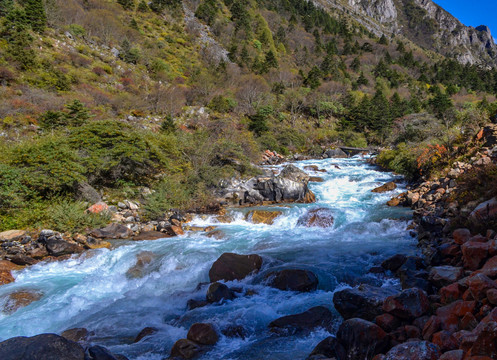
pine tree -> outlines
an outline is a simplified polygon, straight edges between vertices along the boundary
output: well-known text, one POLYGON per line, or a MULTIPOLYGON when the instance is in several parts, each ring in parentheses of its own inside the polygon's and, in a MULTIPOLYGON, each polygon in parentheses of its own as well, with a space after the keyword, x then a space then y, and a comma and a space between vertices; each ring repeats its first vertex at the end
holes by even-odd
POLYGON ((271 68, 278 68, 278 61, 276 57, 276 56, 272 50, 270 50, 266 53, 265 58, 264 65, 265 69, 269 70, 271 68))
POLYGON ((69 110, 66 116, 68 120, 68 124, 74 126, 80 126, 84 124, 88 120, 92 117, 89 111, 80 101, 76 99, 71 103, 65 106, 69 110))
POLYGON ((117 0, 118 3, 126 10, 130 10, 134 9, 135 5, 134 0, 117 0))
POLYGON ((6 16, 13 8, 14 4, 14 1, 12 0, 0 0, 0 17, 6 16))
POLYGON ((352 62, 350 66, 351 69, 356 72, 359 70, 361 64, 359 59, 357 56, 352 62))
POLYGON ((28 33, 28 20, 23 9, 18 7, 13 7, 6 17, 4 24, 4 35, 8 44, 8 53, 18 65, 21 70, 27 70, 34 67, 36 64, 36 55, 34 51, 31 47, 33 40, 32 36, 28 33))
POLYGON ((359 77, 357 80, 357 84, 360 85, 368 85, 369 83, 368 79, 365 76, 362 70, 359 77))
POLYGON ((309 72, 304 82, 304 84, 312 89, 314 89, 318 88, 321 84, 320 80, 321 76, 321 72, 319 68, 315 65, 309 72))
POLYGON ((168 134, 173 133, 177 130, 177 127, 172 116, 171 115, 167 115, 161 125, 161 131, 168 134))
POLYGON ((149 8, 147 4, 144 0, 141 0, 138 5, 137 10, 140 12, 146 12, 150 9, 149 8))
POLYGON ((380 38, 378 43, 384 45, 388 45, 389 43, 387 38, 383 33, 381 37, 382 38, 380 38))
POLYGON ((47 21, 44 5, 42 0, 26 0, 24 4, 24 8, 27 20, 31 27, 35 32, 42 33, 45 29, 47 21))

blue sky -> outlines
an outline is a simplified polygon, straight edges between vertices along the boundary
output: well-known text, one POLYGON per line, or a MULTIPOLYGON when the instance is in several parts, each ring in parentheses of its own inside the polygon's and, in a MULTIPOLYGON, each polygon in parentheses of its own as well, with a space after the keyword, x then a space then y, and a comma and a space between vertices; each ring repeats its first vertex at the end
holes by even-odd
POLYGON ((474 0, 470 1, 466 0, 432 0, 460 20, 465 25, 476 27, 480 25, 487 25, 490 29, 494 38, 497 37, 497 0, 474 0))

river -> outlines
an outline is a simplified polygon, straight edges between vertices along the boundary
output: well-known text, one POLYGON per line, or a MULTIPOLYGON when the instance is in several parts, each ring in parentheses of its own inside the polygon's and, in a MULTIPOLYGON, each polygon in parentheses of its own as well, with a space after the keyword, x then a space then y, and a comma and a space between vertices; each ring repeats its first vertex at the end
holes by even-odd
MULTIPOLYGON (((317 199, 315 204, 296 204, 271 207, 284 213, 271 225, 256 225, 245 221, 243 214, 250 209, 231 209, 235 222, 220 225, 212 217, 196 217, 191 224, 201 226, 214 225, 226 234, 221 241, 207 237, 202 233, 189 233, 180 237, 141 242, 119 241, 113 250, 99 249, 65 261, 39 264, 14 273, 16 282, 0 287, 0 304, 10 292, 32 288, 43 293, 43 298, 9 315, 0 313, 0 340, 22 335, 27 336, 48 332, 59 333, 68 328, 84 327, 94 332, 92 340, 116 353, 121 353, 134 360, 159 360, 167 357, 174 342, 185 337, 190 325, 196 322, 211 322, 219 329, 231 325, 243 326, 247 335, 244 339, 221 336, 219 342, 201 359, 304 359, 318 342, 331 334, 322 329, 306 334, 287 336, 277 336, 269 332, 267 326, 273 320, 282 316, 302 312, 314 306, 323 305, 334 311, 332 300, 334 291, 363 282, 381 286, 399 287, 396 280, 368 273, 369 269, 391 255, 401 252, 407 254, 416 252, 416 242, 406 229, 411 215, 410 209, 392 208, 385 205, 392 195, 404 191, 402 183, 395 191, 384 194, 371 193, 373 188, 398 178, 391 173, 381 172, 357 157, 348 159, 309 160, 296 163, 297 167, 316 165, 327 173, 312 173, 323 178, 325 182, 309 184, 317 199), (261 255, 264 260, 261 273, 227 285, 252 290, 254 295, 241 297, 221 305, 212 305, 188 311, 186 305, 188 299, 205 297, 206 287, 197 284, 208 282, 208 272, 212 263, 224 252, 261 255), (264 285, 264 273, 285 268, 309 269, 319 277, 318 291, 299 293, 278 290, 264 285), (327 207, 333 211, 335 222, 331 229, 297 226, 298 218, 315 207, 327 207), (153 259, 144 277, 130 278, 125 274, 136 262, 136 256, 146 250, 153 259), (146 326, 156 327, 160 331, 135 344, 131 341, 146 326)), ((341 318, 336 314, 337 326, 341 318)))

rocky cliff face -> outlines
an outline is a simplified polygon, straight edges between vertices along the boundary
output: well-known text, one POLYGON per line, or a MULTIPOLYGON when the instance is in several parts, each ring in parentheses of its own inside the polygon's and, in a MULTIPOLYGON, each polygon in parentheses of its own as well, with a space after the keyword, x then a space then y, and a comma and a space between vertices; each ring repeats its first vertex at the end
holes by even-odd
POLYGON ((314 0, 320 5, 328 8, 347 12, 372 32, 378 35, 382 33, 402 35, 424 48, 438 52, 445 55, 453 57, 463 63, 478 64, 495 67, 497 63, 497 47, 487 26, 480 26, 476 28, 463 25, 460 21, 436 4, 431 0, 314 0))

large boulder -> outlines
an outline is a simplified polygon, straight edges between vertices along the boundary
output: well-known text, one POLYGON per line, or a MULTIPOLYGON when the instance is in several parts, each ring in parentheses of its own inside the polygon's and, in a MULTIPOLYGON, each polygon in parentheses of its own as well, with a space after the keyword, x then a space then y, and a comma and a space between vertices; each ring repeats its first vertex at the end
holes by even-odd
POLYGON ((209 277, 211 282, 214 282, 222 280, 227 281, 240 280, 253 273, 257 273, 260 269, 262 265, 262 259, 258 254, 242 255, 231 253, 223 253, 213 264, 209 272, 209 277))
POLYGON ((129 238, 133 236, 133 232, 127 227, 121 224, 113 223, 103 228, 93 230, 90 234, 91 236, 102 239, 125 239, 129 238))
POLYGON ((2 242, 15 241, 20 239, 26 235, 26 231, 22 230, 7 230, 9 231, 0 232, 0 242, 2 242))
POLYGON ((39 291, 31 290, 19 290, 8 295, 1 310, 4 314, 11 314, 15 312, 19 309, 27 306, 34 302, 39 300, 43 297, 43 293, 39 291))
POLYGON ((432 343, 425 341, 410 341, 396 346, 391 349, 386 355, 385 360, 437 360, 441 357, 441 352, 438 346, 432 343))
POLYGON ((329 329, 333 318, 331 311, 325 307, 321 306, 316 306, 302 313, 282 317, 275 320, 270 323, 269 326, 272 332, 287 335, 302 331, 309 331, 319 327, 329 329))
POLYGON ((55 236, 48 238, 44 243, 49 254, 57 257, 72 254, 84 252, 84 248, 77 244, 72 242, 69 242, 55 236))
POLYGON ((438 287, 443 287, 451 284, 455 282, 464 277, 464 270, 462 267, 444 266, 440 266, 432 268, 429 274, 429 280, 433 283, 438 287))
POLYGON ((262 224, 271 225, 273 224, 275 219, 281 215, 283 215, 281 211, 256 210, 255 210, 249 211, 246 215, 245 219, 255 224, 262 224))
POLYGON ((497 219, 497 196, 491 199, 480 204, 470 213, 469 218, 474 224, 481 224, 487 221, 491 221, 497 219))
POLYGON ((297 225, 301 226, 310 227, 320 227, 325 228, 332 227, 334 222, 333 212, 327 208, 319 208, 310 210, 305 214, 301 216, 298 220, 297 225))
POLYGON ((359 360, 370 359, 377 354, 382 353, 387 349, 389 342, 388 336, 378 325, 362 319, 354 318, 345 321, 341 324, 337 333, 337 340, 344 346, 346 353, 345 360, 359 360))
POLYGON ((85 352, 82 346, 61 336, 54 334, 42 334, 31 337, 17 337, 9 339, 0 343, 0 359, 5 360, 85 360, 85 352))
POLYGON ((268 284, 273 287, 282 290, 286 290, 303 292, 307 292, 311 291, 316 290, 318 283, 318 279, 314 273, 308 270, 292 269, 287 269, 281 271, 269 273, 266 277, 268 280, 268 284))
POLYGON ((346 153, 342 150, 339 148, 334 148, 336 149, 331 149, 327 150, 323 153, 323 157, 328 158, 346 158, 348 157, 346 153))
POLYGON ((336 309, 344 319, 357 318, 361 318, 370 321, 374 321, 375 317, 383 313, 382 306, 386 298, 395 294, 395 290, 384 288, 375 287, 370 285, 363 284, 356 288, 346 289, 336 292, 333 297, 333 302, 336 309))
POLYGON ((427 313, 430 308, 430 303, 427 294, 422 290, 414 288, 404 290, 398 294, 385 299, 383 306, 384 311, 402 319, 413 319, 418 318, 427 313))
POLYGON ((489 247, 489 243, 469 241, 464 243, 461 247, 465 267, 473 271, 479 269, 484 263, 488 255, 489 247))
POLYGON ((343 347, 338 341, 335 337, 330 336, 319 343, 313 350, 307 359, 311 359, 316 358, 316 359, 324 357, 331 359, 335 358, 336 359, 345 359, 346 355, 345 349, 343 347))
POLYGON ((213 345, 217 343, 219 339, 218 335, 212 324, 204 323, 194 323, 190 328, 187 335, 187 339, 188 339, 202 345, 213 345))
POLYGON ((190 340, 186 339, 179 339, 173 346, 171 353, 171 358, 187 359, 192 359, 202 354, 206 350, 202 346, 190 340))

